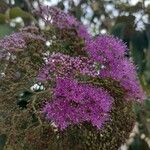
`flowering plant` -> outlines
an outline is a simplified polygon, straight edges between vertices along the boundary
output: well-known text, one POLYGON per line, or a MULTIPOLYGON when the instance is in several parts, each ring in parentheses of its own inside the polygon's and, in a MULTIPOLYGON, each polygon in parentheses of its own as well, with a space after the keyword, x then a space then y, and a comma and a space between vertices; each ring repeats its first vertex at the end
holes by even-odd
POLYGON ((99 36, 94 38, 88 32, 86 28, 72 16, 54 7, 43 6, 36 12, 45 23, 45 29, 43 30, 33 26, 24 28, 17 32, 0 40, 0 46, 1 50, 0 58, 3 65, 0 81, 0 99, 2 110, 7 110, 3 116, 4 122, 0 122, 3 129, 1 132, 7 136, 6 148, 31 149, 63 149, 68 150, 70 149, 79 150, 95 149, 110 150, 118 149, 125 141, 133 127, 135 118, 132 109, 132 103, 141 102, 146 98, 138 80, 135 67, 132 61, 125 56, 128 50, 122 41, 112 36, 108 35, 99 36))

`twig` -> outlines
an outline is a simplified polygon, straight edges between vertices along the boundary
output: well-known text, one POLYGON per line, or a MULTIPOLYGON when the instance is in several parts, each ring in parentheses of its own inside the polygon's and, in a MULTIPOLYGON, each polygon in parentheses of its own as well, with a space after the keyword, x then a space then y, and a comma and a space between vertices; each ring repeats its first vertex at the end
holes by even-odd
POLYGON ((24 1, 27 5, 29 13, 30 12, 32 12, 32 6, 30 2, 28 1, 30 0, 24 0, 24 1))
POLYGON ((11 9, 12 5, 11 0, 9 0, 9 6, 11 9))
POLYGON ((38 117, 38 113, 35 107, 35 104, 37 97, 36 95, 33 96, 32 107, 34 112, 37 116, 39 122, 42 127, 42 122, 39 116, 38 117))

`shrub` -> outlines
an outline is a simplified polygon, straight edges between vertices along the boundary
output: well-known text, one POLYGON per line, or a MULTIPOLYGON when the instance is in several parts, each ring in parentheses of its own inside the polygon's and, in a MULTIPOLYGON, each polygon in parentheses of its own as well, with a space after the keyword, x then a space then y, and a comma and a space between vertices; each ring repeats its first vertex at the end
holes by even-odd
POLYGON ((30 149, 71 150, 99 150, 114 150, 119 148, 121 144, 125 142, 134 125, 135 117, 132 108, 133 103, 140 103, 145 99, 145 95, 141 87, 136 73, 136 69, 131 59, 125 57, 128 50, 122 41, 110 35, 101 35, 95 38, 90 35, 85 27, 72 16, 54 7, 41 6, 40 10, 36 12, 38 16, 42 18, 46 25, 44 31, 34 26, 26 27, 15 33, 0 40, 1 56, 1 62, 0 95, 0 108, 1 112, 0 131, 6 138, 5 149, 30 149))

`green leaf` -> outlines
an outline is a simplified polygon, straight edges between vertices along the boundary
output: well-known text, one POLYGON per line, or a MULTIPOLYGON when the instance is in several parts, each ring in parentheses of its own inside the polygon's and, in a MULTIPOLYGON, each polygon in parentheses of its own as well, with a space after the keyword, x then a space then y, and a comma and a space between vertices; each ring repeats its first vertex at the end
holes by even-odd
POLYGON ((134 26, 135 18, 135 16, 131 15, 127 16, 118 16, 116 20, 116 24, 121 23, 132 24, 130 25, 134 26))
POLYGON ((146 24, 146 33, 148 41, 148 47, 150 50, 150 24, 146 24))
POLYGON ((24 0, 15 0, 15 5, 17 6, 21 6, 24 2, 24 0))
POLYGON ((5 37, 3 36, 11 34, 14 30, 15 29, 11 27, 7 24, 0 24, 0 37, 5 37))
POLYGON ((136 28, 134 21, 135 23, 135 16, 131 15, 127 16, 121 16, 117 17, 115 25, 118 30, 118 34, 120 35, 121 34, 124 36, 122 37, 118 36, 127 42, 129 42, 130 38, 131 37, 133 32, 135 31, 135 26, 136 28), (120 34, 119 32, 120 30, 120 34))
POLYGON ((5 14, 0 13, 0 24, 1 24, 5 23, 5 14))
POLYGON ((149 70, 150 66, 150 24, 146 24, 146 28, 145 32, 147 37, 148 45, 148 46, 145 52, 146 54, 145 53, 146 58, 145 56, 146 62, 146 68, 144 74, 145 72, 145 75, 147 82, 149 85, 150 87, 150 68, 149 70))
POLYGON ((145 108, 150 111, 150 100, 146 100, 145 103, 145 108))
POLYGON ((129 146, 129 150, 149 150, 148 144, 143 140, 142 141, 139 137, 135 137, 134 142, 129 146))
POLYGON ((113 35, 118 37, 119 38, 123 39, 124 37, 124 33, 126 25, 126 23, 117 23, 116 25, 112 27, 111 31, 111 35, 112 33, 113 35))
POLYGON ((15 8, 11 8, 9 12, 10 18, 11 19, 18 17, 21 17, 26 20, 33 20, 34 18, 31 14, 27 12, 22 10, 22 9, 18 7, 13 7, 15 8))
POLYGON ((132 36, 131 39, 131 48, 132 46, 131 50, 132 50, 131 52, 135 63, 138 67, 139 74, 140 73, 142 73, 144 71, 145 67, 145 59, 144 48, 147 48, 148 44, 145 33, 140 31, 135 31, 132 36))

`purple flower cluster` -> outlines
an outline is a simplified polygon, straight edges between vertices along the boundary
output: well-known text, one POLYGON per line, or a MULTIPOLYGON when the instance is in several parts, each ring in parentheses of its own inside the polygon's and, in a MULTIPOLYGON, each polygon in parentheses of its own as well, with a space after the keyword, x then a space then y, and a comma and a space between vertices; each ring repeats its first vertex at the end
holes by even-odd
POLYGON ((25 40, 32 40, 39 41, 46 42, 46 39, 40 35, 34 34, 27 32, 22 32, 23 36, 25 40))
MULTIPOLYGON (((136 100, 136 101, 145 99, 145 95, 143 91, 137 78, 136 70, 134 66, 133 62, 126 58, 125 56, 127 49, 126 45, 120 40, 111 36, 100 36, 94 39, 89 35, 86 28, 73 17, 57 8, 53 7, 43 6, 41 9, 41 16, 47 24, 51 24, 60 29, 76 29, 79 36, 79 38, 83 38, 85 43, 85 49, 89 57, 74 57, 58 53, 50 55, 47 60, 45 65, 40 71, 38 77, 39 80, 42 81, 52 80, 56 82, 56 87, 54 90, 54 96, 52 100, 46 104, 44 108, 44 112, 49 120, 53 121, 59 128, 63 129, 70 125, 79 124, 85 122, 85 121, 90 122, 99 129, 100 129, 103 123, 109 118, 108 115, 111 108, 112 99, 109 95, 104 89, 95 87, 88 84, 83 84, 79 83, 75 80, 76 76, 82 75, 87 76, 99 78, 108 78, 119 82, 122 87, 126 91, 124 95, 126 100, 136 100)), ((70 32, 72 30, 67 30, 70 32)))
POLYGON ((71 125, 79 124, 85 122, 89 122, 94 126, 95 126, 99 129, 101 128, 104 123, 109 117, 109 112, 111 108, 111 105, 113 100, 107 92, 101 88, 96 88, 90 85, 86 84, 80 84, 76 81, 71 79, 64 78, 57 78, 56 83, 56 87, 54 90, 54 95, 53 100, 52 100, 46 104, 43 110, 43 111, 46 115, 47 119, 52 121, 53 122, 62 130, 71 125))
POLYGON ((100 71, 100 77, 105 78, 110 78, 119 82, 127 92, 126 95, 127 93, 126 99, 135 100, 143 100, 145 99, 145 95, 138 81, 136 71, 134 65, 129 59, 125 58, 126 46, 118 39, 111 36, 100 36, 93 40, 87 44, 87 48, 86 48, 88 52, 90 57, 95 61, 102 65, 103 65, 103 67, 100 71))
POLYGON ((19 32, 17 33, 15 33, 9 36, 7 36, 1 40, 0 41, 0 47, 11 52, 12 51, 22 50, 22 49, 26 48, 26 43, 23 37, 23 34, 19 32))
POLYGON ((60 9, 56 7, 42 6, 41 5, 40 10, 37 11, 38 15, 43 19, 46 24, 51 24, 60 29, 65 29, 63 28, 72 29, 76 29, 79 36, 80 37, 86 40, 88 40, 92 37, 91 36, 87 31, 87 28, 79 22, 76 19, 76 18, 71 15, 70 15, 67 13, 66 13, 60 9))
MULTIPOLYGON (((84 38, 85 47, 81 47, 81 49, 84 49, 87 53, 86 57, 80 56, 71 56, 60 53, 53 53, 47 56, 46 55, 45 63, 39 72, 38 76, 38 80, 42 82, 47 81, 52 81, 57 84, 53 91, 52 99, 43 106, 43 111, 47 118, 49 120, 56 124, 62 130, 69 126, 73 125, 77 125, 86 122, 90 123, 100 129, 109 118, 109 113, 112 107, 113 99, 109 94, 109 91, 105 91, 102 87, 97 87, 92 84, 82 83, 75 80, 84 77, 99 78, 103 79, 108 78, 112 80, 118 81, 122 87, 125 91, 124 95, 126 100, 134 100, 138 101, 146 99, 144 93, 137 78, 136 69, 132 61, 131 61, 124 56, 127 50, 126 46, 118 39, 111 36, 100 36, 94 39, 89 35, 86 28, 72 16, 66 13, 55 7, 41 6, 38 12, 39 14, 48 25, 52 25, 57 28, 64 31, 71 32, 71 33, 75 31, 78 35, 79 41, 84 38)), ((38 41, 47 42, 39 33, 38 29, 34 27, 23 28, 20 32, 15 33, 0 40, 0 46, 4 51, 0 55, 0 60, 3 60, 6 56, 12 52, 20 51, 26 48, 30 41, 38 41)), ((75 34, 69 34, 70 36, 75 34)), ((55 84, 51 85, 55 86, 55 84)))
POLYGON ((98 76, 98 71, 96 71, 93 61, 86 57, 72 57, 68 55, 66 55, 59 53, 54 54, 50 55, 49 59, 48 57, 46 63, 39 72, 38 79, 39 80, 41 81, 54 80, 58 77, 63 77, 76 78, 74 77, 81 74, 84 75, 92 76, 93 77, 98 76))
POLYGON ((0 48, 2 48, 10 52, 20 51, 26 48, 27 46, 27 45, 26 41, 29 40, 35 40, 44 41, 45 43, 45 39, 39 35, 32 34, 28 32, 16 32, 18 33, 14 33, 9 36, 7 36, 4 38, 0 40, 0 48))
POLYGON ((44 21, 48 24, 52 24, 59 28, 67 28, 65 27, 69 28, 73 26, 76 26, 78 23, 76 19, 72 16, 67 13, 63 12, 63 11, 56 7, 42 6, 41 6, 39 11, 38 9, 38 13, 44 21))
POLYGON ((110 63, 115 60, 116 62, 116 60, 124 58, 124 55, 127 49, 125 44, 123 44, 121 40, 118 39, 113 37, 114 36, 108 36, 104 35, 102 36, 98 36, 96 39, 92 40, 88 43, 87 44, 87 50, 90 56, 91 57, 92 57, 94 61, 97 61, 104 64, 107 63, 107 64, 110 63))

